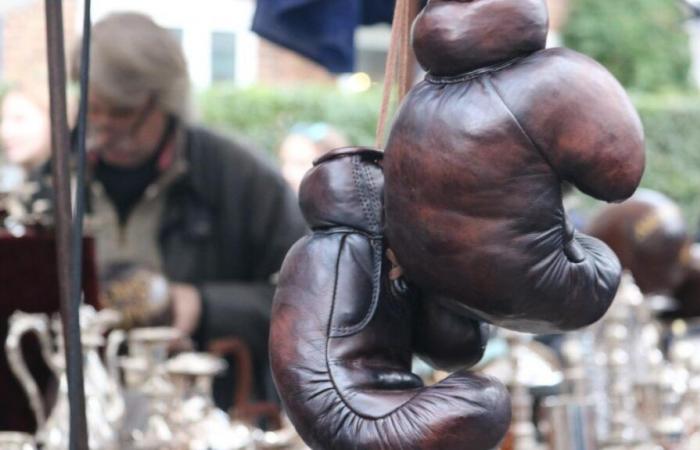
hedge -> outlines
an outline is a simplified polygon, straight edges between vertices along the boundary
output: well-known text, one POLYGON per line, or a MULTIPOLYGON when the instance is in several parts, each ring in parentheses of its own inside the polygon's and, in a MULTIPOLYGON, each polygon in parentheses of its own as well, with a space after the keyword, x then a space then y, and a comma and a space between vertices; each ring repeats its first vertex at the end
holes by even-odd
POLYGON ((342 93, 330 86, 306 86, 274 89, 265 87, 255 87, 241 89, 228 85, 218 85, 204 92, 200 98, 199 106, 203 121, 220 129, 240 132, 273 154, 285 136, 293 125, 299 123, 325 122, 341 130, 354 145, 373 145, 378 111, 381 98, 379 90, 375 89, 362 93, 342 93))
POLYGON ((563 35, 566 46, 589 55, 604 65, 628 88, 636 90, 659 92, 671 89, 684 89, 689 86, 689 71, 691 62, 689 38, 685 28, 685 18, 680 0, 570 0, 570 12, 563 35))
POLYGON ((642 119, 645 128, 647 155, 647 168, 642 182, 643 186, 660 191, 668 195, 681 205, 693 230, 697 227, 700 212, 700 99, 697 95, 651 96, 635 96, 635 103, 642 119))
MULTIPOLYGON (((273 154, 286 133, 294 123, 324 121, 334 125, 347 134, 353 144, 362 145, 373 145, 377 114, 380 102, 380 93, 376 90, 360 94, 344 94, 328 87, 287 88, 283 90, 259 87, 243 89, 226 86, 218 86, 207 91, 201 96, 200 111, 204 122, 218 128, 246 135, 273 154)), ((647 147, 647 169, 641 185, 666 193, 681 205, 693 228, 700 217, 700 121, 700 98, 696 95, 641 95, 633 97, 645 127, 647 147)), ((586 202, 587 208, 591 208, 592 203, 586 202)))

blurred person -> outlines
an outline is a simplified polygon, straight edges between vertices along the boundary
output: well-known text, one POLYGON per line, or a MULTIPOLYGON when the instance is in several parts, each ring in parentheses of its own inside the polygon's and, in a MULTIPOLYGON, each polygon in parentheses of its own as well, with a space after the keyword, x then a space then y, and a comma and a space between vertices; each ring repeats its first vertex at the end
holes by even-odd
MULTIPOLYGON (((50 196, 49 163, 51 151, 48 87, 45 80, 32 79, 11 84, 0 101, 0 274, 0 343, 5 343, 12 314, 17 311, 50 314, 58 310, 59 304, 55 257, 55 244, 43 231, 50 222, 42 220, 50 215, 50 196)), ((36 432, 38 426, 22 385, 10 368, 9 358, 3 355, 0 359, 0 396, 8 407, 0 409, 0 431, 36 432)), ((55 377, 42 357, 38 340, 24 338, 21 346, 28 370, 46 401, 44 407, 48 408, 57 389, 55 377)), ((91 283, 91 271, 85 270, 83 280, 85 299, 88 304, 96 304, 96 286, 91 283)), ((87 250, 84 259, 85 267, 91 266, 87 250)))
POLYGON ((14 86, 3 96, 0 108, 0 138, 3 151, 3 159, 8 163, 19 166, 29 172, 34 171, 50 158, 50 129, 48 109, 48 94, 46 86, 42 86, 44 90, 20 84, 14 86))
POLYGON ((306 173, 312 166, 314 160, 332 149, 348 146, 350 142, 337 130, 326 123, 314 123, 312 124, 298 124, 291 128, 290 132, 284 139, 280 147, 279 156, 282 174, 294 191, 298 192, 301 181, 306 173))
POLYGON ((33 83, 24 82, 13 84, 3 97, 0 106, 0 181, 0 194, 6 194, 0 206, 5 216, 10 215, 11 219, 3 219, 0 227, 16 235, 26 233, 25 225, 47 225, 51 222, 50 202, 43 200, 50 198, 51 189, 49 176, 50 168, 48 163, 51 153, 48 88, 45 83, 33 83))
MULTIPOLYGON (((205 349, 212 340, 224 337, 238 337, 248 345, 253 355, 258 399, 274 397, 267 367, 267 339, 274 278, 288 249, 306 230, 293 194, 279 174, 253 150, 240 143, 193 124, 190 119, 189 76, 182 49, 173 36, 146 16, 136 13, 113 13, 94 24, 92 34, 87 139, 89 170, 88 208, 96 242, 98 264, 101 269, 116 264, 136 264, 164 274, 169 281, 173 325, 192 338, 199 349, 205 349)), ((228 383, 215 386, 217 403, 225 408, 231 396, 231 378, 228 383)), ((79 48, 72 61, 72 77, 78 79, 79 48)))

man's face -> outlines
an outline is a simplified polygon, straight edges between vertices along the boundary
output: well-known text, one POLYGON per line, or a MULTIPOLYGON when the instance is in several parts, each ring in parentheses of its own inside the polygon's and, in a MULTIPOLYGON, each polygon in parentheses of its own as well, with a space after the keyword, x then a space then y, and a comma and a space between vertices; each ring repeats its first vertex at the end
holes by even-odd
POLYGON ((91 92, 88 101, 88 119, 87 150, 98 152, 103 160, 113 165, 123 167, 132 167, 137 166, 146 160, 153 151, 154 137, 157 141, 159 131, 157 126, 155 104, 152 96, 136 107, 124 107, 111 104, 97 94, 91 92))

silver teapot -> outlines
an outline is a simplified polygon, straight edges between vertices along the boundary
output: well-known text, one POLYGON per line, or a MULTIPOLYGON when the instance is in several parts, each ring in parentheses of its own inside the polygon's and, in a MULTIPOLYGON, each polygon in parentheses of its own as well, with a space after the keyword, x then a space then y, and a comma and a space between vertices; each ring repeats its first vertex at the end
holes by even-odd
MULTIPOLYGON (((51 336, 48 317, 44 314, 31 314, 16 312, 10 317, 8 334, 5 346, 9 364, 11 369, 20 382, 28 397, 38 425, 36 438, 44 450, 62 450, 68 447, 69 419, 68 393, 63 341, 60 332, 57 336, 55 346, 51 336), (42 355, 46 363, 58 380, 59 388, 56 402, 48 416, 44 410, 40 392, 26 365, 20 344, 23 335, 30 332, 35 333, 39 339, 42 355)), ((123 412, 123 404, 110 390, 111 382, 97 352, 98 348, 103 345, 103 338, 100 334, 85 332, 83 338, 84 378, 89 445, 92 450, 112 450, 117 448, 117 430, 119 417, 123 412)), ((61 327, 56 326, 58 332, 61 327)))

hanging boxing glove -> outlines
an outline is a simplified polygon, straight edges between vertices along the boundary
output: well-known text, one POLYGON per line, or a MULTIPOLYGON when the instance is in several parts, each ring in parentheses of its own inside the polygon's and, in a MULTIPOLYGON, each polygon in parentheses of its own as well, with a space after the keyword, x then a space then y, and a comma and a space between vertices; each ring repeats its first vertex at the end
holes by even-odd
POLYGON ((381 152, 364 149, 342 149, 324 156, 306 176, 301 186, 300 204, 313 233, 297 242, 287 255, 281 271, 272 311, 270 350, 274 380, 290 418, 306 443, 315 450, 464 450, 487 450, 495 447, 505 434, 510 418, 510 402, 506 389, 495 380, 461 371, 430 387, 424 387, 420 379, 411 373, 412 307, 399 291, 391 288, 387 280, 388 265, 384 257, 382 196, 383 177, 379 163, 381 152))
POLYGON ((603 67, 587 57, 564 48, 544 50, 547 31, 547 13, 544 0, 490 0, 468 1, 431 0, 413 25, 413 44, 417 59, 428 72, 425 80, 414 87, 403 101, 391 131, 385 155, 387 237, 407 278, 427 293, 453 299, 454 308, 462 307, 486 321, 516 330, 538 332, 570 330, 590 324, 602 316, 611 303, 620 278, 620 263, 604 243, 573 230, 562 207, 561 181, 568 181, 589 195, 608 201, 620 201, 634 193, 644 169, 643 133, 639 118, 621 86, 603 67))

